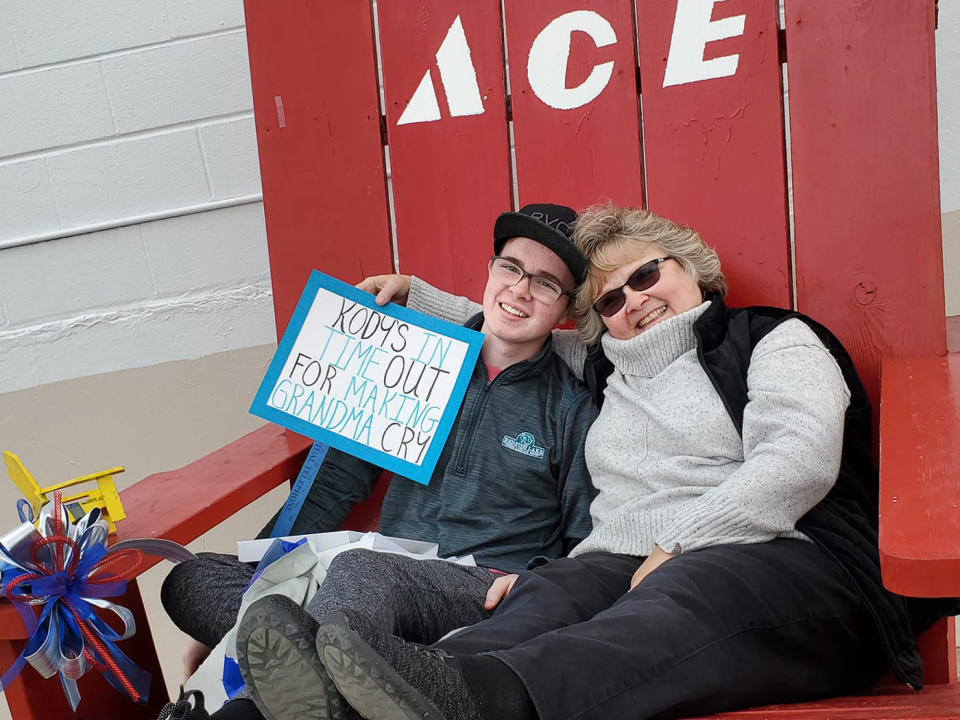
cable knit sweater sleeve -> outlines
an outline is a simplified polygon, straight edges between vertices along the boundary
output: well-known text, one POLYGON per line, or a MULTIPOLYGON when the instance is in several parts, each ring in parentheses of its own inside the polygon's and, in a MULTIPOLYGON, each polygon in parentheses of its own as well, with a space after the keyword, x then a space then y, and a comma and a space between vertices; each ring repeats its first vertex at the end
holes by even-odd
POLYGON ((744 462, 720 484, 706 492, 674 516, 658 536, 657 545, 668 552, 689 551, 716 544, 763 542, 794 531, 796 521, 828 494, 836 479, 840 463, 845 412, 851 396, 835 360, 803 321, 793 319, 780 324, 755 346, 748 372, 748 402, 744 411, 742 437, 744 462))
POLYGON ((410 289, 408 294, 407 307, 443 320, 459 324, 463 324, 471 317, 482 310, 481 306, 465 297, 456 296, 436 288, 416 276, 412 276, 410 289))
MULTIPOLYGON (((412 276, 407 305, 411 309, 451 322, 462 324, 482 309, 480 305, 471 301, 467 297, 456 296, 436 288, 416 276, 412 276)), ((587 353, 586 347, 580 339, 579 333, 574 330, 553 330, 554 351, 571 369, 578 379, 583 380, 583 368, 587 353)))
POLYGON ((565 363, 579 380, 584 381, 584 366, 587 356, 587 346, 583 343, 577 330, 555 329, 552 333, 554 351, 565 363))

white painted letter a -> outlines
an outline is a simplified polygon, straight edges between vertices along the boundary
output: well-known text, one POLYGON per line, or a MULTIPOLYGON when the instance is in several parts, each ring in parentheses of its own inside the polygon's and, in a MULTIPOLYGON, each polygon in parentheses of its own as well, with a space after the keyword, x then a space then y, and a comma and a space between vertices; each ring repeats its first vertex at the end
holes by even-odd
MULTIPOLYGON (((475 69, 459 14, 450 27, 436 55, 437 63, 451 116, 479 115, 484 112, 475 69)), ((396 125, 441 120, 441 115, 431 69, 428 68, 396 125)))

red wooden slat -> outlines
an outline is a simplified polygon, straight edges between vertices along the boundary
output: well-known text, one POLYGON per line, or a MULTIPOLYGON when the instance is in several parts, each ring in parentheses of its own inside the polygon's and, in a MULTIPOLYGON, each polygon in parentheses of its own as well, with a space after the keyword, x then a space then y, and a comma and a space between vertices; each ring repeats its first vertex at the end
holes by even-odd
POLYGON ((916 596, 960 596, 960 353, 952 353, 946 357, 884 359, 880 430, 880 512, 880 557, 885 585, 897 593, 916 596))
MULTIPOLYGON (((66 701, 53 695, 47 681, 34 672, 32 677, 28 675, 21 675, 4 690, 4 695, 10 711, 10 715, 17 720, 45 720, 51 717, 61 708, 70 709, 66 701)), ((26 640, 11 641, 0 639, 0 667, 4 672, 11 667, 25 647, 26 640)), ((19 620, 18 616, 11 614, 9 622, 13 623, 19 620)))
POLYGON ((775 0, 730 0, 714 3, 710 21, 688 10, 704 4, 670 0, 645 0, 637 3, 647 198, 651 210, 696 228, 707 242, 719 250, 730 285, 732 304, 759 303, 787 306, 791 305, 781 77, 777 41, 777 4, 775 0), (721 58, 739 55, 734 75, 695 80, 704 74, 701 62, 732 63, 721 58), (744 16, 742 34, 734 25, 732 38, 707 42, 702 51, 695 41, 697 34, 709 35, 744 16))
POLYGON ((392 267, 371 10, 368 2, 274 2, 270 0, 245 0, 253 92, 278 336, 282 333, 311 269, 316 268, 351 283, 367 275, 392 271, 392 267))
MULTIPOLYGON (((297 476, 312 441, 297 434, 269 424, 180 469, 153 474, 120 493, 128 518, 117 524, 116 541, 132 538, 163 537, 185 544, 286 480, 297 476)), ((148 567, 158 561, 147 556, 145 565, 148 567)))
POLYGON ((952 617, 940 619, 917 639, 918 650, 924 662, 924 672, 925 682, 932 684, 937 683, 958 683, 957 662, 956 620, 952 617))
POLYGON ((593 0, 585 10, 582 2, 563 0, 547 3, 509 0, 505 3, 507 36, 519 200, 521 205, 531 202, 555 202, 578 208, 608 198, 622 204, 642 206, 643 200, 633 10, 630 0, 593 0), (562 64, 564 47, 569 46, 568 64, 562 64))
POLYGON ((934 0, 887 0, 867 3, 856 0, 787 0, 786 18, 793 170, 798 308, 832 327, 855 358, 861 377, 876 401, 880 356, 944 354, 944 306, 940 228, 934 56, 934 0))
MULTIPOLYGON (((382 503, 393 475, 385 471, 381 476, 370 495, 366 500, 352 507, 348 516, 344 521, 341 528, 363 532, 373 532, 378 530, 382 503)), ((407 482, 405 479, 399 482, 407 482)))
POLYGON ((478 298, 486 277, 486 262, 492 251, 492 228, 496 215, 511 207, 500 7, 498 0, 426 0, 411 4, 408 0, 382 0, 378 4, 380 22, 384 88, 394 194, 399 263, 403 272, 413 272, 448 290, 478 298))
POLYGON ((720 720, 901 720, 915 719, 936 720, 954 720, 960 716, 960 685, 929 685, 919 693, 904 687, 892 688, 883 688, 870 695, 838 698, 802 704, 771 706, 708 716, 720 720))

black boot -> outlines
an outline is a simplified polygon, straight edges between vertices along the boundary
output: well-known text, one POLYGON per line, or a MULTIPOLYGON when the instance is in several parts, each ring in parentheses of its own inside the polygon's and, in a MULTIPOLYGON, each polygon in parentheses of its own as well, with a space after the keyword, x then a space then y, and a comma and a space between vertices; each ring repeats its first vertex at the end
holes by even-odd
POLYGON ((237 630, 237 658, 241 673, 254 703, 267 720, 346 720, 355 716, 343 700, 320 661, 316 648, 317 622, 288 597, 281 595, 268 595, 254 602, 244 614, 237 630))
POLYGON ((368 720, 480 720, 478 705, 468 688, 453 656, 446 652, 407 642, 387 633, 360 613, 346 611, 331 614, 319 628, 317 642, 320 658, 337 687, 352 707, 368 720))

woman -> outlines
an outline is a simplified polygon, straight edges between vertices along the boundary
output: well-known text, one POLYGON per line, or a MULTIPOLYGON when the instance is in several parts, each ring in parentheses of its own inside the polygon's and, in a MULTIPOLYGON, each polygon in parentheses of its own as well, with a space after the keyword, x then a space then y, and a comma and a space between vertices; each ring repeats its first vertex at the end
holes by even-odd
MULTIPOLYGON (((585 211, 573 236, 590 261, 590 276, 577 298, 575 314, 584 345, 557 337, 556 348, 587 380, 604 404, 586 440, 586 461, 599 494, 591 506, 594 531, 567 557, 522 574, 492 617, 428 649, 400 642, 357 614, 332 616, 317 636, 323 662, 348 702, 366 718, 543 718, 632 718, 684 716, 772 702, 787 702, 857 691, 874 682, 889 664, 900 680, 919 688, 923 675, 903 601, 881 588, 876 548, 875 471, 869 457, 869 406, 848 356, 828 331, 796 313, 768 308, 729 309, 722 300, 727 287, 716 255, 694 232, 645 211, 607 205, 585 211)), ((426 311, 466 307, 414 282, 409 303, 426 311)))

